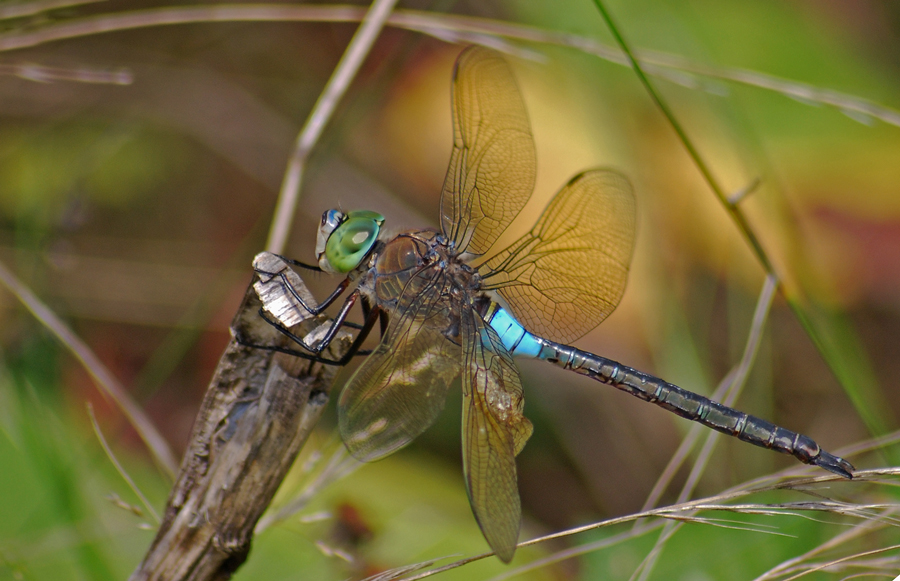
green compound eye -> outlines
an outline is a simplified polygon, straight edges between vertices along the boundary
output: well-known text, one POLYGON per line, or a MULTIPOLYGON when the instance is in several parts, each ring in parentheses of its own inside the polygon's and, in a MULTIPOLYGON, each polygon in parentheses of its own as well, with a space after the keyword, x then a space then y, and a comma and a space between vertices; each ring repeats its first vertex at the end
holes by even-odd
POLYGON ((342 221, 327 239, 324 256, 329 266, 337 273, 347 273, 359 266, 374 245, 384 221, 384 217, 376 212, 368 211, 353 211, 347 213, 342 221))

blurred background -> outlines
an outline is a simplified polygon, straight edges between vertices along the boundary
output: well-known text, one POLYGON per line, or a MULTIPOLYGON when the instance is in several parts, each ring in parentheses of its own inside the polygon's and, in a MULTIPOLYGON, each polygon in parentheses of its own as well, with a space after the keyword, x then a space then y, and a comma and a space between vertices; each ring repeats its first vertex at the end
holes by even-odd
MULTIPOLYGON (((91 27, 128 12, 179 6, 115 0, 9 17, 20 4, 0 3, 0 260, 75 330, 146 410, 179 457, 251 273, 251 256, 262 250, 292 142, 355 30, 353 22, 202 22, 91 33, 91 27), (83 82, 88 72, 99 72, 131 83, 83 82), (59 39, 53 34, 69 22, 82 34, 59 39)), ((728 194, 759 184, 740 204, 809 323, 806 330, 781 296, 776 298, 753 371, 736 407, 813 437, 829 451, 896 429, 900 403, 900 72, 900 5, 870 1, 614 0, 607 5, 640 56, 679 66, 653 69, 652 80, 728 194)), ((605 165, 627 174, 635 186, 639 214, 637 246, 628 288, 619 310, 576 345, 708 395, 742 355, 765 272, 630 68, 575 48, 511 39, 505 45, 529 110, 537 146, 538 174, 535 196, 512 229, 524 231, 559 187, 580 170, 605 165)), ((85 369, 4 289, 0 308, 0 579, 120 579, 136 566, 153 537, 141 518, 105 500, 111 493, 136 503, 100 448, 87 416, 88 401, 116 454, 160 511, 170 487, 121 413, 102 397, 85 369)), ((371 209, 386 215, 388 228, 437 225, 439 196, 451 146, 450 75, 467 30, 447 14, 521 24, 550 40, 555 31, 613 46, 596 6, 587 0, 519 2, 401 1, 399 5, 449 25, 448 41, 395 27, 386 27, 313 153, 287 255, 311 262, 319 217, 326 208, 371 209)), ((437 425, 406 450, 362 469, 323 492, 308 511, 323 518, 293 519, 261 535, 238 579, 348 578, 440 555, 478 552, 487 549, 467 503, 461 472, 458 389, 437 425), (358 559, 353 565, 324 554, 317 546, 343 546, 358 559)), ((652 405, 551 367, 525 361, 526 412, 536 432, 518 460, 525 538, 639 510, 690 425, 652 405)), ((675 539, 653 574, 660 579, 745 579, 815 545, 829 533, 795 519, 777 523, 791 538, 700 527, 675 539)), ((695 494, 705 495, 794 464, 794 460, 723 437, 695 494)), ((528 573, 539 579, 627 579, 652 543, 644 540, 528 573)), ((516 563, 611 534, 605 530, 519 552, 516 563)), ((458 578, 486 578, 505 569, 492 560, 455 573, 458 578)), ((859 468, 890 464, 891 450, 850 458, 859 468)), ((304 274, 316 296, 326 296, 338 279, 304 274)), ((335 447, 335 413, 329 413, 316 440, 335 447)), ((682 468, 662 502, 672 502, 688 471, 682 468)), ((154 12, 133 12, 149 22, 154 12)))

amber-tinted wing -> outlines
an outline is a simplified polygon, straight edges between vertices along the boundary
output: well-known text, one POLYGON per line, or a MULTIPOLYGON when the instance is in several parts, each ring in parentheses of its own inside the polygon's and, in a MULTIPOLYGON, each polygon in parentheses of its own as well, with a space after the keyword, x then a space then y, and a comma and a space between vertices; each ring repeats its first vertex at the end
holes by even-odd
POLYGON ((471 505, 477 521, 488 543, 502 561, 509 562, 514 555, 520 527, 521 511, 517 483, 515 457, 531 435, 532 425, 523 415, 523 392, 518 372, 508 351, 503 346, 496 333, 471 309, 464 309, 461 318, 462 351, 463 423, 462 431, 464 472, 471 505))
POLYGON ((624 291, 634 244, 635 226, 635 203, 630 182, 621 174, 607 170, 591 170, 576 176, 555 196, 530 232, 482 265, 480 272, 485 280, 485 289, 495 289, 507 300, 514 316, 530 331, 551 340, 568 343, 580 337, 601 323, 617 306, 624 291))
POLYGON ((534 185, 536 164, 534 143, 524 103, 511 70, 501 56, 493 51, 479 47, 470 47, 459 56, 454 73, 452 89, 452 102, 454 129, 454 143, 449 166, 443 188, 441 204, 441 226, 444 235, 460 249, 477 255, 484 254, 520 211, 530 197, 534 185))
POLYGON ((427 269, 414 276, 431 278, 427 285, 410 285, 425 289, 414 297, 401 296, 398 307, 393 313, 381 343, 354 374, 342 391, 338 404, 339 424, 342 439, 353 456, 362 461, 372 461, 389 454, 408 444, 430 426, 443 408, 449 384, 459 373, 459 346, 451 342, 439 331, 446 324, 449 306, 441 299, 446 282, 442 273, 433 269, 427 269))

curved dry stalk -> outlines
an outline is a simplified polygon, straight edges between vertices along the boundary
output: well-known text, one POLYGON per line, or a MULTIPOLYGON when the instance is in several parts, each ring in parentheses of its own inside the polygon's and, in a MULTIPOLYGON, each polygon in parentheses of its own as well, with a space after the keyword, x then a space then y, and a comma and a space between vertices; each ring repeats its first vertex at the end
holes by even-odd
POLYGON ((93 410, 93 406, 88 401, 87 409, 94 432, 105 453, 120 475, 132 491, 138 498, 143 505, 145 509, 151 516, 157 524, 160 522, 160 517, 140 489, 118 461, 108 443, 103 435, 93 410))
MULTIPOLYGON (((358 22, 364 18, 367 9, 351 6, 218 4, 207 6, 189 6, 131 11, 112 14, 103 14, 35 27, 28 30, 0 35, 0 52, 16 50, 62 40, 110 32, 157 26, 198 23, 227 22, 358 22)), ((695 85, 684 73, 716 79, 777 92, 796 99, 835 108, 856 119, 874 119, 900 127, 900 111, 864 98, 751 70, 707 65, 676 55, 655 51, 639 50, 637 55, 646 72, 680 84, 695 85)), ((573 48, 615 64, 629 66, 628 60, 621 51, 585 36, 496 20, 410 10, 397 10, 387 20, 386 25, 423 33, 448 42, 472 42, 509 50, 497 43, 500 38, 573 48)))
POLYGON ((271 526, 284 521, 305 508, 313 498, 327 486, 336 481, 349 475, 362 465, 359 461, 350 456, 344 445, 341 443, 320 473, 292 499, 276 512, 268 512, 261 518, 254 531, 257 535, 271 526))
MULTIPOLYGON (((823 553, 828 550, 888 525, 879 518, 865 521, 839 534, 807 552, 792 559, 787 560, 754 579, 754 581, 769 581, 798 568, 804 562, 823 553)), ((897 512, 898 507, 892 507, 882 512, 886 516, 897 512)))
MULTIPOLYGON (((717 526, 728 526, 724 520, 698 517, 693 513, 700 511, 722 511, 741 514, 785 515, 811 518, 802 512, 821 512, 859 518, 864 520, 873 518, 869 511, 883 509, 884 505, 869 504, 865 505, 834 501, 823 497, 823 500, 773 504, 728 504, 726 502, 755 494, 831 481, 843 481, 837 476, 798 479, 793 481, 724 492, 710 497, 642 511, 573 528, 519 543, 519 547, 527 546, 567 537, 588 531, 653 517, 680 521, 688 521, 717 526)), ((494 579, 503 579, 533 568, 544 566, 640 536, 655 528, 663 527, 661 522, 643 529, 633 528, 620 535, 579 547, 574 547, 536 562, 535 567, 530 564, 504 573, 494 579)), ((432 576, 493 555, 493 553, 484 553, 461 560, 405 578, 404 581, 412 581, 432 576)), ((768 534, 779 534, 766 528, 746 525, 740 528, 768 534)))
POLYGON ((44 83, 59 81, 77 82, 92 84, 103 84, 128 85, 133 83, 133 76, 129 70, 122 68, 112 70, 84 67, 72 67, 68 68, 43 66, 31 63, 0 63, 0 74, 15 76, 27 80, 44 83))
POLYGON ((295 143, 294 149, 289 160, 274 214, 272 226, 266 246, 267 250, 274 253, 282 252, 286 244, 298 202, 303 173, 308 157, 334 111, 339 101, 346 91, 385 24, 397 0, 374 0, 359 28, 352 39, 313 108, 295 143))
POLYGON ((12 19, 38 15, 55 9, 71 7, 100 2, 106 0, 37 0, 37 1, 17 3, 6 3, 0 6, 0 20, 12 19))
POLYGON ((0 280, 44 326, 54 334, 57 338, 81 363, 103 393, 112 399, 136 430, 159 465, 170 478, 174 477, 177 466, 175 458, 166 441, 140 407, 130 396, 119 382, 94 353, 69 327, 5 266, 0 263, 0 280))
MULTIPOLYGON (((767 318, 778 285, 775 277, 770 274, 766 278, 755 309, 744 350, 741 359, 723 379, 711 397, 727 406, 732 406, 745 385, 757 353, 767 318)), ((701 425, 693 425, 659 478, 643 507, 647 509, 655 505, 676 472, 704 431, 701 425)), ((706 430, 706 438, 687 479, 678 497, 678 502, 685 502, 694 491, 715 447, 721 436, 718 432, 706 430)), ((664 546, 683 523, 667 522, 653 547, 641 564, 639 580, 648 578, 664 546)), ((634 527, 642 526, 638 521, 634 527)))
MULTIPOLYGON (((744 385, 754 362, 762 336, 764 327, 778 283, 772 275, 766 277, 755 309, 744 350, 741 359, 723 379, 710 397, 728 406, 732 406, 744 385)), ((686 501, 694 487, 701 471, 696 470, 697 465, 705 465, 705 460, 711 452, 711 443, 716 441, 719 433, 710 431, 699 425, 693 424, 654 486, 641 510, 648 509, 655 505, 697 441, 704 432, 708 434, 706 443, 687 482, 679 496, 679 501, 686 501)))

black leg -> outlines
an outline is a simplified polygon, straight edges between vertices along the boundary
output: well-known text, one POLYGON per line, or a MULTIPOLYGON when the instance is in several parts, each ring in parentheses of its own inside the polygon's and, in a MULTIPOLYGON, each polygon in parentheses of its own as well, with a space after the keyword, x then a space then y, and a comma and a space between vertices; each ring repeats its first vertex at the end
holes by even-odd
POLYGON ((348 363, 353 356, 365 354, 366 355, 371 354, 371 350, 360 350, 362 344, 368 336, 374 326, 375 322, 378 318, 381 309, 374 307, 367 316, 362 328, 346 353, 340 361, 344 364, 348 363))
POLYGON ((360 326, 360 330, 347 352, 340 360, 329 359, 321 356, 321 352, 333 339, 339 326, 336 320, 326 336, 327 342, 323 340, 314 350, 305 344, 302 339, 294 334, 278 322, 268 317, 262 308, 259 312, 261 317, 277 330, 307 350, 306 352, 279 346, 254 344, 241 336, 235 336, 235 340, 242 345, 284 353, 319 363, 330 365, 344 366, 355 356, 371 355, 371 350, 361 350, 361 346, 371 331, 379 317, 380 309, 376 308, 371 310, 364 324, 360 326))
MULTIPOLYGON (((279 352, 318 363, 329 365, 344 365, 343 359, 338 361, 332 360, 316 355, 284 347, 272 345, 265 345, 254 343, 241 335, 235 334, 234 338, 236 342, 244 346, 256 349, 279 352)), ((279 323, 270 321, 280 332, 283 329, 279 323)))
POLYGON ((317 272, 324 272, 320 267, 316 265, 312 265, 280 255, 274 255, 281 259, 288 264, 309 270, 317 272))
POLYGON ((282 272, 273 273, 259 270, 255 272, 269 277, 273 277, 277 276, 281 280, 283 285, 299 304, 309 313, 314 316, 321 314, 326 309, 347 289, 351 282, 349 278, 343 280, 325 300, 314 307, 307 304, 287 278, 286 273, 282 272))
MULTIPOLYGON (((243 337, 235 337, 238 342, 247 346, 281 352, 319 363, 334 365, 345 365, 354 355, 368 355, 372 351, 359 349, 376 322, 380 320, 382 336, 386 328, 387 314, 380 309, 372 305, 370 300, 356 289, 346 299, 339 312, 330 326, 315 346, 311 346, 282 323, 272 318, 264 309, 260 309, 259 314, 265 321, 303 349, 294 349, 278 346, 259 345, 248 341, 243 337), (346 355, 337 360, 329 359, 322 356, 324 350, 336 336, 338 331, 345 326, 359 331, 346 355), (353 306, 361 296, 365 323, 361 325, 347 321, 348 316, 353 306)), ((295 276, 289 268, 281 267, 276 269, 254 269, 262 276, 262 280, 278 278, 286 291, 311 315, 318 315, 335 302, 338 297, 348 288, 351 282, 349 278, 343 280, 321 304, 314 306, 306 302, 292 283, 288 275, 295 276)), ((315 271, 322 271, 317 267, 276 255, 286 263, 315 271)))
POLYGON ((389 320, 387 312, 382 309, 380 313, 379 312, 380 332, 382 337, 385 335, 387 328, 389 320))

